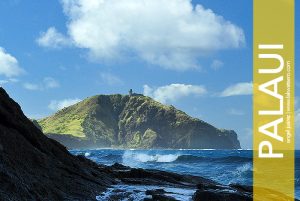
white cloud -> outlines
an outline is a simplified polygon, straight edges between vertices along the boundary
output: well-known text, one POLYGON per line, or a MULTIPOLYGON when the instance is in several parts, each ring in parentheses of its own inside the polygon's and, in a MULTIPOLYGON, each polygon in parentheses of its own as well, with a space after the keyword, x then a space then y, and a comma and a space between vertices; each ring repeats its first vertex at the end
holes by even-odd
POLYGON ((39 90, 41 90, 41 86, 40 86, 36 84, 26 82, 26 83, 23 84, 23 87, 28 90, 34 91, 39 90))
POLYGON ((211 67, 213 70, 217 70, 221 68, 222 66, 223 68, 224 63, 222 61, 215 59, 217 60, 213 60, 212 64, 211 62, 211 67))
POLYGON ((7 80, 0 80, 0 86, 7 84, 9 81, 7 80))
POLYGON ((206 89, 204 86, 200 85, 196 85, 176 84, 172 84, 164 86, 163 86, 156 88, 155 89, 148 86, 149 85, 144 85, 144 95, 151 97, 158 101, 162 103, 166 103, 170 101, 173 102, 183 97, 186 97, 191 95, 195 95, 197 96, 202 95, 206 93, 206 89))
POLYGON ((143 94, 146 96, 153 97, 153 91, 155 90, 147 85, 144 85, 143 87, 144 91, 143 89, 143 94))
POLYGON ((17 59, 8 53, 6 52, 4 48, 0 47, 0 75, 3 75, 7 77, 11 77, 18 76, 24 73, 25 72, 19 65, 17 59))
POLYGON ((118 77, 110 73, 101 73, 100 75, 103 82, 107 83, 109 85, 119 85, 123 84, 123 81, 118 77))
POLYGON ((7 85, 5 84, 15 83, 19 82, 19 80, 14 78, 7 78, 9 79, 0 80, 0 86, 7 85))
POLYGON ((228 113, 228 114, 232 115, 241 116, 246 114, 241 110, 235 109, 236 108, 232 108, 227 111, 228 113))
MULTIPOLYGON (((199 67, 199 57, 204 56, 212 52, 232 48, 238 48, 245 44, 245 39, 243 30, 231 22, 216 14, 212 10, 204 8, 201 4, 192 5, 191 0, 111 0, 62 0, 64 11, 68 19, 67 27, 68 31, 69 39, 76 47, 88 49, 91 57, 97 60, 110 59, 114 59, 125 56, 127 58, 131 56, 139 58, 151 64, 161 66, 165 68, 179 70, 185 70, 199 67)), ((38 41, 42 46, 59 46, 64 43, 65 37, 57 32, 52 26, 38 41)))
POLYGON ((42 91, 46 89, 49 89, 56 88, 60 87, 60 85, 58 81, 51 77, 45 77, 43 80, 43 82, 38 84, 32 83, 27 82, 23 84, 23 87, 28 90, 38 90, 42 91))
POLYGON ((15 78, 9 78, 8 81, 12 83, 16 83, 20 81, 19 80, 15 78))
POLYGON ((43 81, 45 89, 46 88, 58 88, 60 85, 58 81, 51 77, 45 77, 43 81))
POLYGON ((245 82, 241 83, 238 83, 230 86, 223 91, 220 95, 222 97, 234 96, 243 95, 250 95, 254 92, 252 91, 253 87, 253 84, 250 82, 245 82))
POLYGON ((54 27, 50 27, 46 32, 41 33, 39 37, 36 41, 40 46, 54 48, 59 48, 65 46, 67 46, 71 44, 70 39, 65 36, 57 31, 54 27))
POLYGON ((50 107, 50 109, 55 111, 60 110, 66 107, 68 107, 77 103, 81 101, 81 99, 76 98, 74 99, 67 99, 56 101, 58 100, 52 100, 48 106, 49 109, 50 107))

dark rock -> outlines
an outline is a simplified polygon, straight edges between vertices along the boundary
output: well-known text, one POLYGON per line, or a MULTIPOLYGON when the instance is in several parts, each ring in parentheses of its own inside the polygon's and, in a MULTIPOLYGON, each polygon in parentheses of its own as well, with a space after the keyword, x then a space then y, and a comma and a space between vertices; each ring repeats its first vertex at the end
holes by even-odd
POLYGON ((152 196, 152 201, 180 201, 172 197, 164 195, 165 194, 155 194, 153 195, 152 196))
POLYGON ((166 193, 167 192, 163 189, 157 189, 153 190, 148 190, 144 193, 147 195, 162 194, 166 193))
MULTIPOLYGON (((193 201, 252 201, 253 199, 253 188, 250 186, 236 184, 232 184, 228 186, 220 185, 210 185, 212 184, 207 185, 204 183, 197 185, 198 189, 193 196, 193 201)), ((265 196, 262 201, 269 201, 280 200, 285 201, 294 200, 294 199, 279 192, 274 191, 270 189, 264 188, 259 189, 265 192, 264 194, 265 196)), ((299 201, 296 198, 295 201, 299 201)))
POLYGON ((39 125, 38 121, 34 119, 30 119, 35 126, 40 130, 42 131, 42 127, 39 125))
POLYGON ((113 166, 113 173, 115 177, 119 179, 123 182, 127 184, 138 185, 149 185, 166 186, 170 186, 180 188, 190 188, 195 189, 198 183, 203 183, 206 185, 216 185, 219 184, 211 180, 196 176, 186 175, 182 175, 174 173, 156 170, 146 170, 138 168, 128 168, 119 164, 118 166, 113 166))
POLYGON ((122 165, 123 164, 116 163, 112 165, 111 168, 119 170, 129 170, 130 168, 130 167, 122 165))
POLYGON ((100 171, 100 167, 87 160, 83 160, 70 154, 65 147, 53 140, 48 138, 28 119, 24 115, 19 105, 12 100, 6 93, 3 88, 0 88, 0 183, 0 200, 10 201, 35 200, 95 200, 96 196, 102 192, 108 186, 115 183, 113 176, 106 172, 100 171))
POLYGON ((229 187, 230 186, 214 185, 210 185, 200 184, 196 187, 198 187, 198 189, 194 195, 193 198, 194 201, 243 201, 252 201, 252 194, 242 192, 237 189, 229 187))
POLYGON ((251 186, 242 185, 238 184, 230 184, 229 186, 238 190, 242 192, 254 193, 253 192, 253 187, 251 186))
POLYGON ((162 189, 156 189, 152 190, 148 190, 144 193, 147 195, 151 195, 152 198, 149 198, 146 200, 151 201, 176 201, 178 200, 174 198, 169 196, 165 195, 166 191, 162 189))

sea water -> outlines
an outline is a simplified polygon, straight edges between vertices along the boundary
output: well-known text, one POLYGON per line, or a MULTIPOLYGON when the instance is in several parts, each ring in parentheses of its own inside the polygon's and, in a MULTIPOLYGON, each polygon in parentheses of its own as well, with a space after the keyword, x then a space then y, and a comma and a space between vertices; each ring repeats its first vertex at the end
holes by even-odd
MULTIPOLYGON (((226 185, 231 184, 235 184, 252 185, 253 170, 252 155, 252 150, 129 150, 107 149, 97 149, 95 150, 71 150, 71 153, 77 155, 84 155, 88 158, 100 164, 111 165, 115 163, 120 163, 127 166, 138 168, 163 170, 183 174, 187 174, 204 177, 226 185)), ((300 199, 300 151, 296 151, 295 179, 296 191, 296 197, 300 199)), ((192 192, 186 194, 182 193, 177 193, 175 188, 175 192, 173 197, 180 196, 185 198, 181 200, 190 200, 192 192)), ((139 188, 152 189, 152 187, 140 186, 133 188, 139 188)), ((133 186, 121 186, 130 190, 133 186)), ((137 194, 138 198, 132 200, 141 200, 139 196, 144 196, 137 194)), ((113 188, 108 190, 113 191, 113 188)), ((138 189, 134 192, 139 192, 138 189)), ((120 186, 115 188, 121 188, 120 186)))

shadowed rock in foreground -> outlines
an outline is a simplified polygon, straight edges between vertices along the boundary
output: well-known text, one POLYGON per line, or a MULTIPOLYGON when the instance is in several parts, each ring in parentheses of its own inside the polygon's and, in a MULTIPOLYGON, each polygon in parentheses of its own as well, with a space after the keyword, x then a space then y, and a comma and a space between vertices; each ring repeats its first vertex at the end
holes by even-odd
POLYGON ((53 140, 48 138, 29 120, 25 116, 21 110, 20 106, 9 97, 3 88, 0 88, 0 199, 5 201, 14 200, 73 200, 85 198, 89 200, 95 199, 96 195, 103 191, 107 186, 115 183, 113 177, 109 174, 99 170, 98 166, 91 162, 86 160, 80 160, 68 152, 65 147, 53 140))

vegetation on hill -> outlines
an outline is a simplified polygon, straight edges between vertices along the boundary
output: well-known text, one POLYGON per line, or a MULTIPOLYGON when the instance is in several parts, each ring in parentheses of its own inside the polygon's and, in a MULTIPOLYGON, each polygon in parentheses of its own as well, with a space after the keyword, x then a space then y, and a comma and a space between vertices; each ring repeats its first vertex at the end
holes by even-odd
POLYGON ((220 130, 205 122, 196 118, 193 118, 172 106, 162 104, 149 97, 141 95, 118 95, 100 95, 91 97, 72 106, 63 109, 51 116, 40 120, 38 122, 44 132, 67 146, 72 148, 81 147, 112 147, 135 148, 237 148, 241 148, 235 132, 230 130, 220 130))

